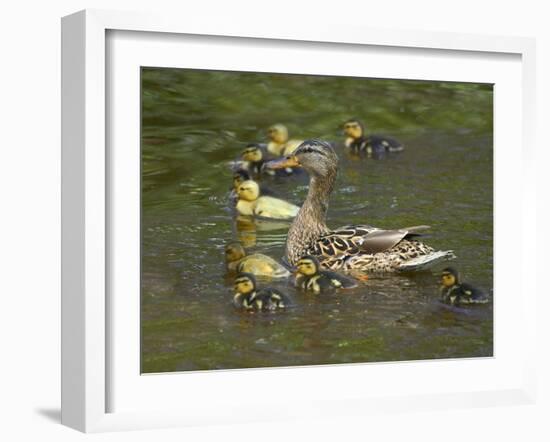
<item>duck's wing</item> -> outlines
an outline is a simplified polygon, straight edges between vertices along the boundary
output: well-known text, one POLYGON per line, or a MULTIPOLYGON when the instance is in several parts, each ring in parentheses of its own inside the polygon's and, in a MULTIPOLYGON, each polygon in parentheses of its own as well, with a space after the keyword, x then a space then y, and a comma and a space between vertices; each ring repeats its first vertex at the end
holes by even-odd
POLYGON ((415 226, 402 229, 390 230, 379 229, 374 227, 361 225, 359 226, 346 226, 339 228, 320 238, 319 242, 323 250, 328 250, 329 247, 333 249, 333 253, 327 253, 333 256, 343 253, 350 254, 354 254, 359 252, 373 254, 385 251, 391 248, 404 239, 411 238, 415 236, 419 236, 423 230, 429 229, 429 226, 415 226))
POLYGON ((391 230, 387 230, 377 229, 370 232, 361 238, 357 239, 356 242, 361 250, 366 253, 373 254, 385 251, 393 247, 403 240, 412 238, 421 235, 421 231, 429 228, 429 226, 415 226, 410 228, 391 230))

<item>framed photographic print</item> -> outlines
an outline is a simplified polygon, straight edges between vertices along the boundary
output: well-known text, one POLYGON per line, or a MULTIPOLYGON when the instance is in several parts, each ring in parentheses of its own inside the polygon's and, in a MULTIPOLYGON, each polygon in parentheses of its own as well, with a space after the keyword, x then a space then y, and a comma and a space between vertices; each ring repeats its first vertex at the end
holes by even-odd
POLYGON ((86 432, 333 415, 364 415, 375 409, 398 410, 530 402, 534 389, 532 357, 533 282, 519 274, 532 243, 521 241, 533 220, 529 195, 533 181, 526 173, 521 187, 512 179, 520 164, 527 171, 532 152, 529 128, 533 103, 533 42, 528 39, 408 32, 392 33, 359 28, 307 29, 288 26, 276 31, 219 26, 198 20, 180 23, 172 18, 87 10, 63 19, 63 423, 86 432), (509 257, 510 229, 514 230, 514 260, 509 257), (517 212, 509 202, 521 202, 525 210, 517 212))

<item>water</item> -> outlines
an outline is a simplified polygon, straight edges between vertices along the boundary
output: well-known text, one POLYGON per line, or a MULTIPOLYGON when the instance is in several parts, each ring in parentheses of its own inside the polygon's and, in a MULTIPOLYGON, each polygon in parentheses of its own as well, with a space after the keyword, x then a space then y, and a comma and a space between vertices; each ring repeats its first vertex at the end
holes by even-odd
MULTIPOLYGON (((438 249, 453 249, 458 257, 453 263, 468 281, 492 293, 493 258, 492 87, 475 84, 190 71, 173 69, 142 69, 142 369, 144 373, 194 370, 491 356, 493 345, 493 312, 491 304, 472 308, 455 308, 439 303, 437 274, 446 264, 425 272, 406 275, 373 275, 356 289, 320 297, 296 292, 289 281, 268 283, 289 293, 295 301, 292 309, 276 314, 245 314, 232 308, 232 279, 226 275, 222 252, 226 243, 238 238, 248 250, 282 258, 288 223, 234 218, 227 200, 232 175, 226 163, 234 159, 248 141, 264 140, 266 127, 277 122, 285 123, 294 138, 318 137, 341 142, 341 122, 354 116, 362 119, 376 133, 391 135, 405 144, 406 151, 382 159, 354 158, 339 148, 340 170, 328 217, 329 227, 362 222, 389 229, 425 223, 433 227, 424 241, 438 249)), ((262 180, 281 197, 300 204, 307 191, 307 176, 262 180)))

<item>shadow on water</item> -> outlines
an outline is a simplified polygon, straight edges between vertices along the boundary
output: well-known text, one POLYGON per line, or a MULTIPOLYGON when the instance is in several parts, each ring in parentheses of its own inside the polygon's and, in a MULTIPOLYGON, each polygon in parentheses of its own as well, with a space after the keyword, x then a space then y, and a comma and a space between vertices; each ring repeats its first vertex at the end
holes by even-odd
MULTIPOLYGON (((142 155, 142 372, 152 372, 488 356, 493 354, 493 304, 464 310, 439 304, 437 274, 443 265, 428 272, 403 275, 373 275, 354 290, 317 297, 295 291, 290 281, 268 282, 292 295, 294 306, 282 314, 253 315, 236 311, 231 307, 232 279, 224 272, 223 251, 226 242, 238 240, 248 249, 282 259, 288 223, 234 216, 227 203, 232 174, 227 166, 249 141, 263 140, 266 127, 276 122, 286 123, 293 137, 340 140, 340 124, 349 117, 361 117, 373 131, 390 134, 406 144, 406 151, 377 159, 351 157, 339 147, 340 169, 336 188, 331 199, 328 223, 332 227, 353 223, 365 223, 388 228, 427 224, 433 227, 424 240, 437 249, 453 249, 458 257, 454 264, 471 282, 490 291, 493 271, 492 182, 492 88, 476 84, 202 72, 167 69, 144 69, 142 73, 143 90, 142 155)), ((300 205, 307 192, 307 177, 265 178, 262 182, 282 197, 300 205)))

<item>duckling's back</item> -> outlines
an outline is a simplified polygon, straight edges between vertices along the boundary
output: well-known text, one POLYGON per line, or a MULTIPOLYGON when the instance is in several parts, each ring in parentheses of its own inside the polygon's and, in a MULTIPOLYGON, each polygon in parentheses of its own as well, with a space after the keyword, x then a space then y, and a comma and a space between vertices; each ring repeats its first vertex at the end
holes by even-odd
POLYGON ((255 303, 259 310, 265 310, 269 311, 287 308, 290 304, 290 298, 285 294, 278 290, 271 288, 266 288, 259 291, 256 296, 255 303))
POLYGON ((265 276, 277 278, 282 278, 290 276, 290 272, 281 264, 269 256, 262 254, 254 254, 243 257, 239 264, 236 271, 250 273, 259 276, 265 276))
POLYGON ((281 219, 288 219, 296 216, 300 208, 297 206, 286 201, 276 198, 268 196, 262 196, 255 202, 254 214, 261 217, 281 219))

